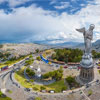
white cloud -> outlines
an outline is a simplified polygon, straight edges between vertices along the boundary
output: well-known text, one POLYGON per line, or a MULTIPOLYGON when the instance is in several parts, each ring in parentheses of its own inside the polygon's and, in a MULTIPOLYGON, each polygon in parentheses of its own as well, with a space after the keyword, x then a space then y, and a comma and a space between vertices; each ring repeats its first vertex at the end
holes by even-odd
POLYGON ((0 0, 0 3, 4 2, 4 0, 0 0))
POLYGON ((59 9, 64 9, 70 6, 69 2, 60 2, 60 5, 56 6, 54 6, 54 8, 59 9))
POLYGON ((10 8, 11 7, 15 7, 16 6, 24 3, 30 0, 10 0, 8 1, 9 3, 10 8))
POLYGON ((70 0, 73 2, 77 2, 79 0, 70 0))
POLYGON ((0 0, 0 3, 7 2, 8 2, 9 6, 12 7, 19 6, 17 5, 24 4, 25 2, 32 1, 30 0, 0 0))
POLYGON ((58 0, 51 0, 50 5, 55 4, 57 1, 58 0))
POLYGON ((13 8, 13 12, 9 14, 4 14, 6 13, 2 10, 0 10, 0 36, 2 40, 9 40, 24 41, 28 42, 36 40, 43 40, 48 39, 52 40, 56 39, 60 39, 63 41, 58 41, 56 42, 71 41, 83 41, 83 35, 75 30, 76 28, 80 28, 84 26, 87 28, 88 28, 89 24, 95 24, 95 33, 94 40, 100 39, 100 13, 99 8, 100 10, 100 6, 99 4, 97 5, 88 4, 87 7, 81 9, 80 11, 73 15, 68 14, 65 12, 59 15, 56 13, 52 11, 48 11, 36 6, 37 5, 33 5, 29 7, 22 7, 14 9, 13 8))
POLYGON ((83 7, 87 4, 80 4, 81 7, 83 7))

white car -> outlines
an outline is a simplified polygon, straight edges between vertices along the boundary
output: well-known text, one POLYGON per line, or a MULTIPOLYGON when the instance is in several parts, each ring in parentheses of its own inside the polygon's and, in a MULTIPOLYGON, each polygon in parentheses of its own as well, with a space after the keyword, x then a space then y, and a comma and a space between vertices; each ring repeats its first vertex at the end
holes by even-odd
POLYGON ((63 91, 61 92, 66 93, 66 91, 63 91))
POLYGON ((71 66, 67 68, 72 69, 74 68, 71 66))
POLYGON ((53 89, 52 91, 51 89, 50 93, 54 93, 53 89))

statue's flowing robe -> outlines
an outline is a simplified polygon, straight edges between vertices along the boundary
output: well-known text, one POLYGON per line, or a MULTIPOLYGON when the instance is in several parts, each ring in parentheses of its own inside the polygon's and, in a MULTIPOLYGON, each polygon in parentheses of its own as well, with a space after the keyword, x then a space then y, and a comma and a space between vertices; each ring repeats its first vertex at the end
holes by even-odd
POLYGON ((83 33, 84 37, 85 47, 85 53, 90 54, 91 53, 92 43, 91 43, 93 36, 93 31, 88 30, 83 33))
POLYGON ((77 31, 83 33, 85 46, 85 54, 86 52, 89 56, 91 53, 92 44, 91 41, 93 37, 93 30, 87 30, 86 32, 85 27, 84 27, 80 29, 76 29, 77 31))

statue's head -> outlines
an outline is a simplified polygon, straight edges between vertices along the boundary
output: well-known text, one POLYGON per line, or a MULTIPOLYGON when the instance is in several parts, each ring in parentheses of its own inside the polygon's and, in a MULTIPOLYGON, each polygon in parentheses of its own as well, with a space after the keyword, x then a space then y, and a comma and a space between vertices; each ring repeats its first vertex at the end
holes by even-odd
POLYGON ((92 30, 96 27, 95 26, 94 24, 91 24, 89 29, 92 30))

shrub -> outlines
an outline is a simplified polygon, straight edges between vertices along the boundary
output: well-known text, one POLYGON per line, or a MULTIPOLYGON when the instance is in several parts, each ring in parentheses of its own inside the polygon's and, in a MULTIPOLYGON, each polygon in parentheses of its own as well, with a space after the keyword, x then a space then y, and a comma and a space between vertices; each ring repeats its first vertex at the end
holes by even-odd
POLYGON ((33 78, 32 80, 31 78, 30 82, 34 82, 33 78))
POLYGON ((63 71, 61 67, 60 69, 50 72, 47 73, 43 75, 44 80, 45 79, 50 78, 58 80, 57 81, 62 79, 63 73, 63 71))
POLYGON ((41 90, 45 90, 46 88, 43 86, 40 87, 41 90))
POLYGON ((38 91, 36 90, 40 90, 36 87, 33 87, 33 90, 38 91))
POLYGON ((61 90, 62 91, 66 90, 67 89, 66 86, 63 86, 61 90))
POLYGON ((100 70, 98 70, 98 71, 100 75, 100 70))
POLYGON ((89 90, 88 92, 88 96, 92 95, 92 90, 89 90))
POLYGON ((32 59, 31 57, 30 59, 25 61, 25 64, 26 66, 31 65, 34 61, 33 57, 32 59))
POLYGON ((31 72, 27 74, 30 76, 34 76, 35 74, 35 72, 33 71, 29 71, 31 72))
POLYGON ((75 87, 79 87, 79 83, 76 82, 75 77, 69 76, 66 78, 66 82, 69 84, 70 88, 75 87))
POLYGON ((55 63, 57 60, 58 59, 54 59, 55 63))
POLYGON ((30 69, 28 67, 26 70, 26 73, 29 73, 30 71, 30 69))
POLYGON ((34 76, 35 74, 35 72, 29 68, 28 69, 27 67, 26 72, 29 76, 34 76))
POLYGON ((66 80, 68 83, 69 84, 74 83, 75 82, 75 78, 71 76, 68 76, 66 79, 66 80))
POLYGON ((33 58, 32 54, 31 56, 30 54, 29 58, 33 58))
POLYGON ((50 77, 49 73, 45 73, 42 77, 44 78, 42 79, 46 79, 50 77))
POLYGON ((36 97, 35 100, 43 100, 39 97, 36 97))
POLYGON ((36 59, 40 61, 41 59, 39 55, 36 59))
POLYGON ((0 48, 3 48, 3 46, 4 45, 0 44, 0 48))
POLYGON ((100 66, 100 64, 97 65, 100 66))

